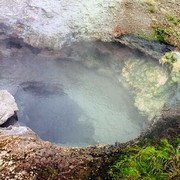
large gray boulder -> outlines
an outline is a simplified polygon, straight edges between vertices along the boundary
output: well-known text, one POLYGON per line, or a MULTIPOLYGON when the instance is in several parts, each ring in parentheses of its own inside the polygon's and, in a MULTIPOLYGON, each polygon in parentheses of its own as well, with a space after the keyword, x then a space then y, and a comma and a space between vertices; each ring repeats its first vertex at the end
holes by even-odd
POLYGON ((8 91, 4 90, 0 90, 0 125, 4 124, 8 119, 15 115, 18 110, 18 108, 14 98, 8 91))

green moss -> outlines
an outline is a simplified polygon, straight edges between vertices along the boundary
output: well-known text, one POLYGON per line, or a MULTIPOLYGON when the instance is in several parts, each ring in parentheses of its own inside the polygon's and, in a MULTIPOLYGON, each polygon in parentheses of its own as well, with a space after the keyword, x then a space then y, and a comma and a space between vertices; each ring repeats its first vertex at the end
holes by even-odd
POLYGON ((135 35, 139 37, 147 40, 150 41, 158 40, 157 37, 156 37, 154 32, 150 33, 146 33, 136 34, 135 35))
POLYGON ((161 58, 160 63, 162 64, 167 63, 171 65, 171 66, 176 62, 178 61, 178 56, 176 52, 172 51, 167 53, 161 58))
MULTIPOLYGON (((152 41, 153 40, 157 40, 161 42, 166 43, 172 44, 179 47, 180 35, 179 25, 180 23, 180 18, 175 17, 171 15, 167 15, 165 18, 159 21, 155 20, 154 21, 152 25, 152 27, 154 30, 155 31, 151 33, 135 34, 136 35, 145 39, 148 40, 152 41)), ((155 13, 153 5, 151 6, 149 6, 149 11, 153 13, 154 11, 155 13)))
POLYGON ((174 17, 176 16, 168 15, 166 17, 169 22, 175 25, 178 25, 176 24, 180 23, 180 18, 174 17))
POLYGON ((168 33, 169 32, 165 29, 161 27, 157 27, 156 29, 155 27, 155 35, 158 41, 162 42, 166 42, 166 40, 165 40, 168 33))
POLYGON ((165 17, 160 20, 155 20, 152 26, 154 29, 155 35, 158 41, 159 40, 161 42, 165 42, 176 46, 179 47, 180 37, 180 18, 170 15, 166 15, 165 17))
POLYGON ((156 10, 156 6, 151 4, 150 6, 149 4, 148 10, 152 13, 154 13, 156 10))
POLYGON ((180 83, 180 53, 173 51, 167 53, 160 59, 160 63, 163 64, 167 64, 169 67, 171 74, 170 72, 171 82, 174 83, 180 83))
MULTIPOLYGON (((112 178, 117 178, 138 179, 157 179, 161 180, 165 179, 169 179, 173 178, 175 179, 180 176, 179 161, 180 151, 179 153, 180 144, 174 145, 170 144, 167 139, 162 139, 158 145, 154 145, 151 143, 146 142, 145 144, 141 145, 142 144, 131 146, 129 146, 123 150, 122 151, 117 157, 116 156, 117 160, 110 168, 109 173, 112 178)), ((176 140, 179 142, 179 139, 176 140)))

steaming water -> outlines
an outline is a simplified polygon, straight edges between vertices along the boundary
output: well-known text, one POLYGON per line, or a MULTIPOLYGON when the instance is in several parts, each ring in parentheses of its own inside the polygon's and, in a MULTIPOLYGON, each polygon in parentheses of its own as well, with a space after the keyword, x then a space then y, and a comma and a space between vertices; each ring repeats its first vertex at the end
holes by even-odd
POLYGON ((31 54, 26 55, 3 58, 0 59, 0 88, 9 90, 14 95, 20 110, 18 114, 19 121, 23 123, 37 133, 42 139, 51 141, 58 144, 77 146, 83 146, 91 144, 102 143, 112 144, 116 142, 126 142, 139 136, 143 129, 146 118, 140 115, 139 113, 133 105, 133 101, 131 93, 115 78, 109 67, 102 62, 99 68, 87 68, 82 61, 76 61, 64 59, 56 59, 39 56, 31 54))

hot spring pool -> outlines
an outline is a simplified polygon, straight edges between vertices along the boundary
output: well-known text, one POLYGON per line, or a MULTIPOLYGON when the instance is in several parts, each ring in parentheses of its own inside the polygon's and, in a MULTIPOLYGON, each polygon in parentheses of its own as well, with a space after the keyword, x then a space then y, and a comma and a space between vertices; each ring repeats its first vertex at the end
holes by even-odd
MULTIPOLYGON (((123 84, 122 80, 117 77, 118 73, 115 69, 121 65, 121 56, 117 56, 115 59, 105 54, 101 59, 101 54, 94 50, 94 45, 90 46, 82 46, 80 51, 87 51, 86 56, 81 55, 77 55, 76 50, 69 49, 57 56, 46 55, 46 53, 34 54, 30 51, 20 54, 16 53, 7 57, 0 58, 0 88, 9 90, 14 95, 19 108, 18 118, 21 125, 30 127, 35 132, 43 139, 59 144, 74 146, 80 146, 93 145, 98 143, 105 144, 113 144, 116 142, 126 142, 139 136, 146 127, 147 118, 144 116, 134 107, 132 93, 123 84)), ((120 48, 118 54, 128 55, 129 51, 125 48, 120 48)))

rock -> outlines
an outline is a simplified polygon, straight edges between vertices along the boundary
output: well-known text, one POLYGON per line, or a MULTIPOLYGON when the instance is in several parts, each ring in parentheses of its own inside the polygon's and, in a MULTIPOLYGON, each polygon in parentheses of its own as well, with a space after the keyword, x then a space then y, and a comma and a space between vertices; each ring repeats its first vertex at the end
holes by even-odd
MULTIPOLYGON (((168 13, 170 8, 171 12, 169 15, 178 16, 179 8, 177 0, 167 4, 167 2, 163 0, 159 0, 158 2, 147 0, 115 0, 97 1, 75 0, 64 1, 54 0, 48 1, 50 0, 25 0, 21 1, 15 0, 4 1, 4 0, 0 2, 0 34, 3 35, 5 34, 12 37, 21 38, 27 43, 35 47, 43 48, 47 47, 51 49, 60 49, 61 47, 75 41, 90 40, 112 41, 114 36, 130 33, 142 36, 150 36, 154 35, 154 31, 153 27, 154 19, 161 21, 161 19, 166 19, 167 13, 164 13, 158 9, 165 9, 168 13), (153 4, 154 6, 154 2, 157 7, 157 12, 151 13, 149 10, 149 6, 153 4)), ((179 47, 178 38, 173 38, 169 42, 179 47)), ((176 31, 168 34, 178 33, 178 25, 176 31)))
POLYGON ((31 129, 25 126, 19 126, 18 124, 16 125, 10 125, 9 127, 1 129, 0 127, 0 134, 3 135, 3 134, 6 135, 21 135, 30 137, 31 136, 38 137, 31 129))
POLYGON ((150 27, 151 20, 139 1, 135 0, 131 2, 127 2, 127 0, 115 0, 97 1, 75 0, 64 1, 54 0, 48 1, 50 0, 27 0, 21 1, 10 0, 8 1, 0 1, 0 32, 15 37, 22 38, 27 43, 37 47, 47 47, 53 49, 60 49, 62 45, 71 43, 71 42, 83 40, 94 40, 99 39, 105 41, 110 41, 115 33, 116 35, 120 28, 122 32, 128 32, 133 30, 139 33, 143 33, 145 31, 153 31, 150 27))
POLYGON ((76 148, 56 146, 49 142, 45 142, 34 136, 20 135, 0 134, 0 161, 1 167, 0 172, 0 179, 4 179, 3 177, 15 179, 38 179, 36 178, 45 179, 86 179, 93 175, 97 175, 100 169, 100 167, 106 163, 106 157, 113 153, 112 147, 105 146, 98 146, 83 148, 76 148))
POLYGON ((15 114, 18 110, 17 103, 16 105, 14 97, 8 92, 9 91, 4 90, 0 90, 0 125, 4 124, 8 119, 15 115, 15 114))
POLYGON ((145 53, 145 54, 150 56, 156 59, 160 59, 165 53, 174 49, 175 48, 171 45, 161 43, 157 41, 152 41, 146 40, 142 38, 134 36, 135 35, 124 35, 115 38, 115 41, 119 42, 131 48, 131 49, 135 49, 140 51, 141 52, 145 53))

